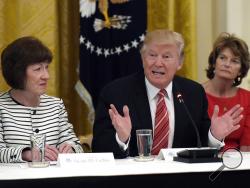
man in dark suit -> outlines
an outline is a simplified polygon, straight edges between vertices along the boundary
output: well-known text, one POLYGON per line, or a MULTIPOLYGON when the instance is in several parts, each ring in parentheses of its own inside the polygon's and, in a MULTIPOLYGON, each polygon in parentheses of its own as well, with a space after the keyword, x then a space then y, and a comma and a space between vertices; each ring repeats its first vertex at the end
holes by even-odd
POLYGON ((150 129, 154 130, 155 126, 157 98, 157 93, 164 88, 167 94, 164 98, 167 108, 168 115, 167 116, 168 128, 166 147, 175 147, 180 148, 193 147, 197 147, 197 135, 192 123, 185 110, 182 103, 180 103, 177 96, 181 95, 194 121, 200 135, 202 146, 208 146, 221 147, 225 135, 230 131, 236 130, 239 126, 238 124, 242 117, 241 113, 243 109, 238 105, 233 108, 222 117, 218 117, 219 110, 216 106, 211 123, 207 113, 207 99, 203 87, 199 84, 193 81, 175 75, 176 71, 182 67, 184 51, 184 40, 180 34, 169 30, 157 30, 147 33, 141 51, 142 61, 145 72, 140 72, 130 76, 119 79, 111 83, 104 88, 100 95, 99 101, 96 112, 96 117, 94 125, 92 148, 93 152, 113 152, 116 158, 123 158, 127 156, 134 156, 138 155, 136 136, 136 129, 150 129))

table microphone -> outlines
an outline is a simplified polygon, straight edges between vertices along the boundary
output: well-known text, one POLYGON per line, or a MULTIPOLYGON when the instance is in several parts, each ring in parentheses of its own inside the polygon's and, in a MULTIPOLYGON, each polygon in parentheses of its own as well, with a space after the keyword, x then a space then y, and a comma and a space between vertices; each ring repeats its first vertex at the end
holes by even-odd
POLYGON ((176 161, 188 163, 199 163, 216 162, 220 162, 221 160, 222 159, 218 158, 218 150, 217 148, 203 147, 202 149, 202 146, 199 132, 195 122, 194 121, 184 101, 181 93, 179 92, 178 91, 176 96, 180 104, 182 104, 188 116, 195 131, 197 139, 197 148, 193 149, 192 148, 188 149, 185 149, 181 151, 177 152, 177 156, 172 159, 175 161, 176 161))

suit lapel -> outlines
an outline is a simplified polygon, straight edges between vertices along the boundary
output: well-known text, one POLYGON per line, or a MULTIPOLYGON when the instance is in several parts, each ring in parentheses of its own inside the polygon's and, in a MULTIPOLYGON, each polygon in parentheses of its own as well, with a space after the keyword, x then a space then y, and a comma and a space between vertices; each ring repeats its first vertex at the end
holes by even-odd
POLYGON ((185 111, 182 110, 184 110, 182 104, 178 101, 177 96, 178 92, 182 93, 180 89, 180 87, 175 78, 173 81, 173 90, 172 88, 174 102, 175 120, 174 133, 173 146, 174 148, 177 144, 178 146, 180 141, 181 142, 177 135, 181 135, 182 133, 182 125, 185 121, 184 116, 185 118, 185 111))
POLYGON ((140 74, 136 75, 136 80, 134 84, 135 94, 134 96, 133 94, 133 102, 135 105, 136 118, 137 116, 138 118, 138 124, 136 128, 137 129, 143 128, 144 129, 152 129, 152 122, 150 108, 146 90, 144 74, 140 74))

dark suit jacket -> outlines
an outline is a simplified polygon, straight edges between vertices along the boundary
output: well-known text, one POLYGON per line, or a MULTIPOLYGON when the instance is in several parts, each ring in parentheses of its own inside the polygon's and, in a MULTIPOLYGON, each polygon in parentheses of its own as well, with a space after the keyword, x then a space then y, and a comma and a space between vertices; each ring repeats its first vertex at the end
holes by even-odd
MULTIPOLYGON (((93 131, 93 135, 92 148, 93 152, 113 152, 116 159, 117 158, 122 158, 128 156, 134 156, 138 155, 136 137, 135 133, 137 129, 152 129, 152 123, 149 103, 146 90, 144 74, 142 72, 135 74, 114 81, 105 87, 100 94, 99 101, 96 112, 96 116, 93 131), (123 115, 122 109, 124 105, 128 105, 132 124, 131 137, 128 150, 124 152, 119 146, 115 138, 116 132, 111 122, 108 112, 109 106, 110 104, 114 104, 119 112, 119 113, 123 115)), ((197 147, 197 136, 194 128, 182 104, 178 100, 176 96, 179 91, 182 95, 185 103, 198 129, 200 135, 202 146, 207 146, 208 142, 208 132, 210 125, 210 120, 207 113, 207 105, 208 107, 206 96, 203 87, 199 84, 193 81, 181 77, 175 76, 173 80, 173 91, 175 115, 175 125, 173 147, 176 148, 197 147)))

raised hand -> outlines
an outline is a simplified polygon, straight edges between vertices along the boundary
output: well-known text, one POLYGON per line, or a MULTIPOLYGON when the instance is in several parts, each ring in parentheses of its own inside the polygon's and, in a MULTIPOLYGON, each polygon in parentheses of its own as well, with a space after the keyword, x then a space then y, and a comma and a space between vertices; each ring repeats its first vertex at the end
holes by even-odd
POLYGON ((131 123, 130 115, 129 114, 129 110, 127 106, 125 105, 123 108, 123 112, 124 116, 120 115, 117 110, 113 104, 110 105, 109 113, 112 123, 114 127, 115 128, 119 138, 122 142, 126 142, 128 139, 130 135, 132 126, 131 123))
POLYGON ((221 140, 222 140, 228 135, 239 128, 240 128, 239 122, 243 117, 242 113, 243 109, 239 104, 237 104, 224 114, 223 115, 219 117, 218 115, 219 111, 219 107, 216 105, 215 105, 213 114, 211 120, 211 127, 210 129, 212 134, 216 139, 221 140))

